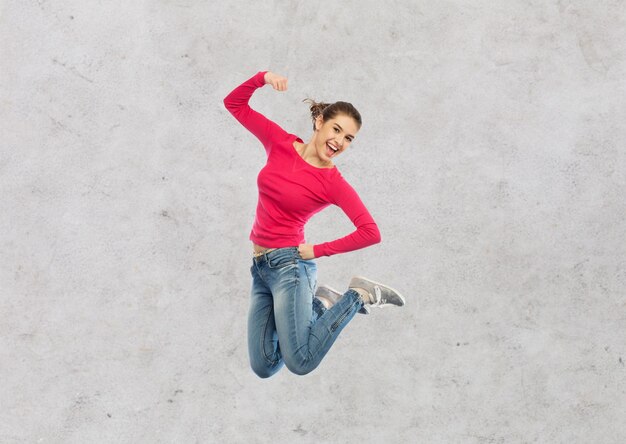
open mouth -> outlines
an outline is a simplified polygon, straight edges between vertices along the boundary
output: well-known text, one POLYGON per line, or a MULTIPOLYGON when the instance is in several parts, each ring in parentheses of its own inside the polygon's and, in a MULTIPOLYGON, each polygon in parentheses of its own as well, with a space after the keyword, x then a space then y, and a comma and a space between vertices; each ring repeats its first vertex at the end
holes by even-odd
POLYGON ((332 157, 335 153, 337 153, 339 149, 331 144, 330 143, 326 143, 327 151, 327 153, 326 153, 328 157, 332 157))

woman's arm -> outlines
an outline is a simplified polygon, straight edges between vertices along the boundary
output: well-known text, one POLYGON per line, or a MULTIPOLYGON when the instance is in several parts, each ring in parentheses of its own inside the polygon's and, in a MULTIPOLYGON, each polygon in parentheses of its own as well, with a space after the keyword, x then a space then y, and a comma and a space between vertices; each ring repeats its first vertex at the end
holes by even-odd
POLYGON ((249 105, 249 101, 253 93, 259 88, 267 84, 271 84, 274 89, 280 91, 285 91, 287 88, 287 79, 283 77, 267 71, 261 71, 234 89, 223 101, 226 108, 241 124, 258 138, 267 149, 268 143, 273 135, 277 133, 284 133, 284 130, 261 114, 252 109, 249 105))
MULTIPOLYGON (((351 251, 367 247, 380 242, 381 240, 381 235, 376 223, 356 192, 342 177, 339 177, 336 184, 331 187, 332 193, 332 198, 335 204, 341 208, 350 219, 356 228, 356 230, 348 235, 330 242, 319 244, 312 246, 312 253, 314 257, 328 256, 351 251)), ((307 248, 303 243, 301 252, 308 253, 307 248)))

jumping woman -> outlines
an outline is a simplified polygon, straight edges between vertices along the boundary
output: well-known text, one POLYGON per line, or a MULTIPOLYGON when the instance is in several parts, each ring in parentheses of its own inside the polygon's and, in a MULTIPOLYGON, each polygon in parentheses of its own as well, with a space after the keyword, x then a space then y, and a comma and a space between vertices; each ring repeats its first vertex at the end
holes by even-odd
POLYGON ((253 246, 251 299, 248 316, 248 350, 252 369, 261 378, 271 377, 285 364, 289 370, 298 375, 307 374, 317 367, 343 329, 358 312, 368 314, 370 307, 403 306, 405 300, 395 289, 362 277, 353 277, 345 294, 326 286, 317 287, 317 268, 313 259, 356 250, 378 243, 381 239, 377 225, 356 192, 341 175, 332 161, 350 146, 361 126, 361 115, 350 103, 340 101, 329 105, 310 101, 310 109, 313 122, 313 135, 307 143, 249 107, 249 99, 257 89, 269 83, 276 91, 286 91, 288 79, 268 71, 261 71, 232 91, 224 100, 225 107, 241 124, 260 140, 268 158, 257 179, 259 195, 255 218, 250 236, 253 246), (356 227, 354 232, 332 241, 313 245, 304 243, 304 226, 312 216, 331 204, 339 206, 356 227))

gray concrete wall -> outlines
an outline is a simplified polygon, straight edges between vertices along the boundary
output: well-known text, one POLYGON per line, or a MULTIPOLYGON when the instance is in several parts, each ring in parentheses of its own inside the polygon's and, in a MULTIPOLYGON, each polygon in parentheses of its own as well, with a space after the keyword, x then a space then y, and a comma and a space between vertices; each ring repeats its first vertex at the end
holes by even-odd
MULTIPOLYGON (((134 2, 4 0, 0 5, 0 406, 0 443, 361 443, 621 443, 626 441, 626 225, 626 98, 626 3, 622 1, 345 1, 339 2, 150 0, 134 2), (409 299, 406 308, 355 317, 316 372, 302 378, 283 371, 270 380, 259 380, 248 368, 245 334, 250 258, 249 234, 256 200, 256 175, 265 160, 262 148, 222 107, 222 98, 239 83, 265 68, 290 77, 290 90, 280 94, 266 87, 253 96, 253 106, 305 140, 311 136, 304 99, 349 100, 361 110, 365 123, 356 143, 336 162, 379 222, 384 242, 371 248, 318 261, 320 282, 344 288, 352 274, 363 274, 397 287, 409 299)), ((324 242, 346 234, 352 227, 341 211, 331 207, 309 223, 308 242, 324 242)))

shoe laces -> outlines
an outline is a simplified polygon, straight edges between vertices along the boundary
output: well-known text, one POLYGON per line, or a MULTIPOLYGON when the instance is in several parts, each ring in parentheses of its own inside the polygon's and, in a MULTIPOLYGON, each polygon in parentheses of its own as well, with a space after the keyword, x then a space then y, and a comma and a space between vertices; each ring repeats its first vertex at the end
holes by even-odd
POLYGON ((371 305, 378 306, 386 303, 386 299, 382 299, 382 292, 380 287, 376 285, 375 287, 374 285, 374 290, 375 294, 374 299, 375 302, 371 305))

